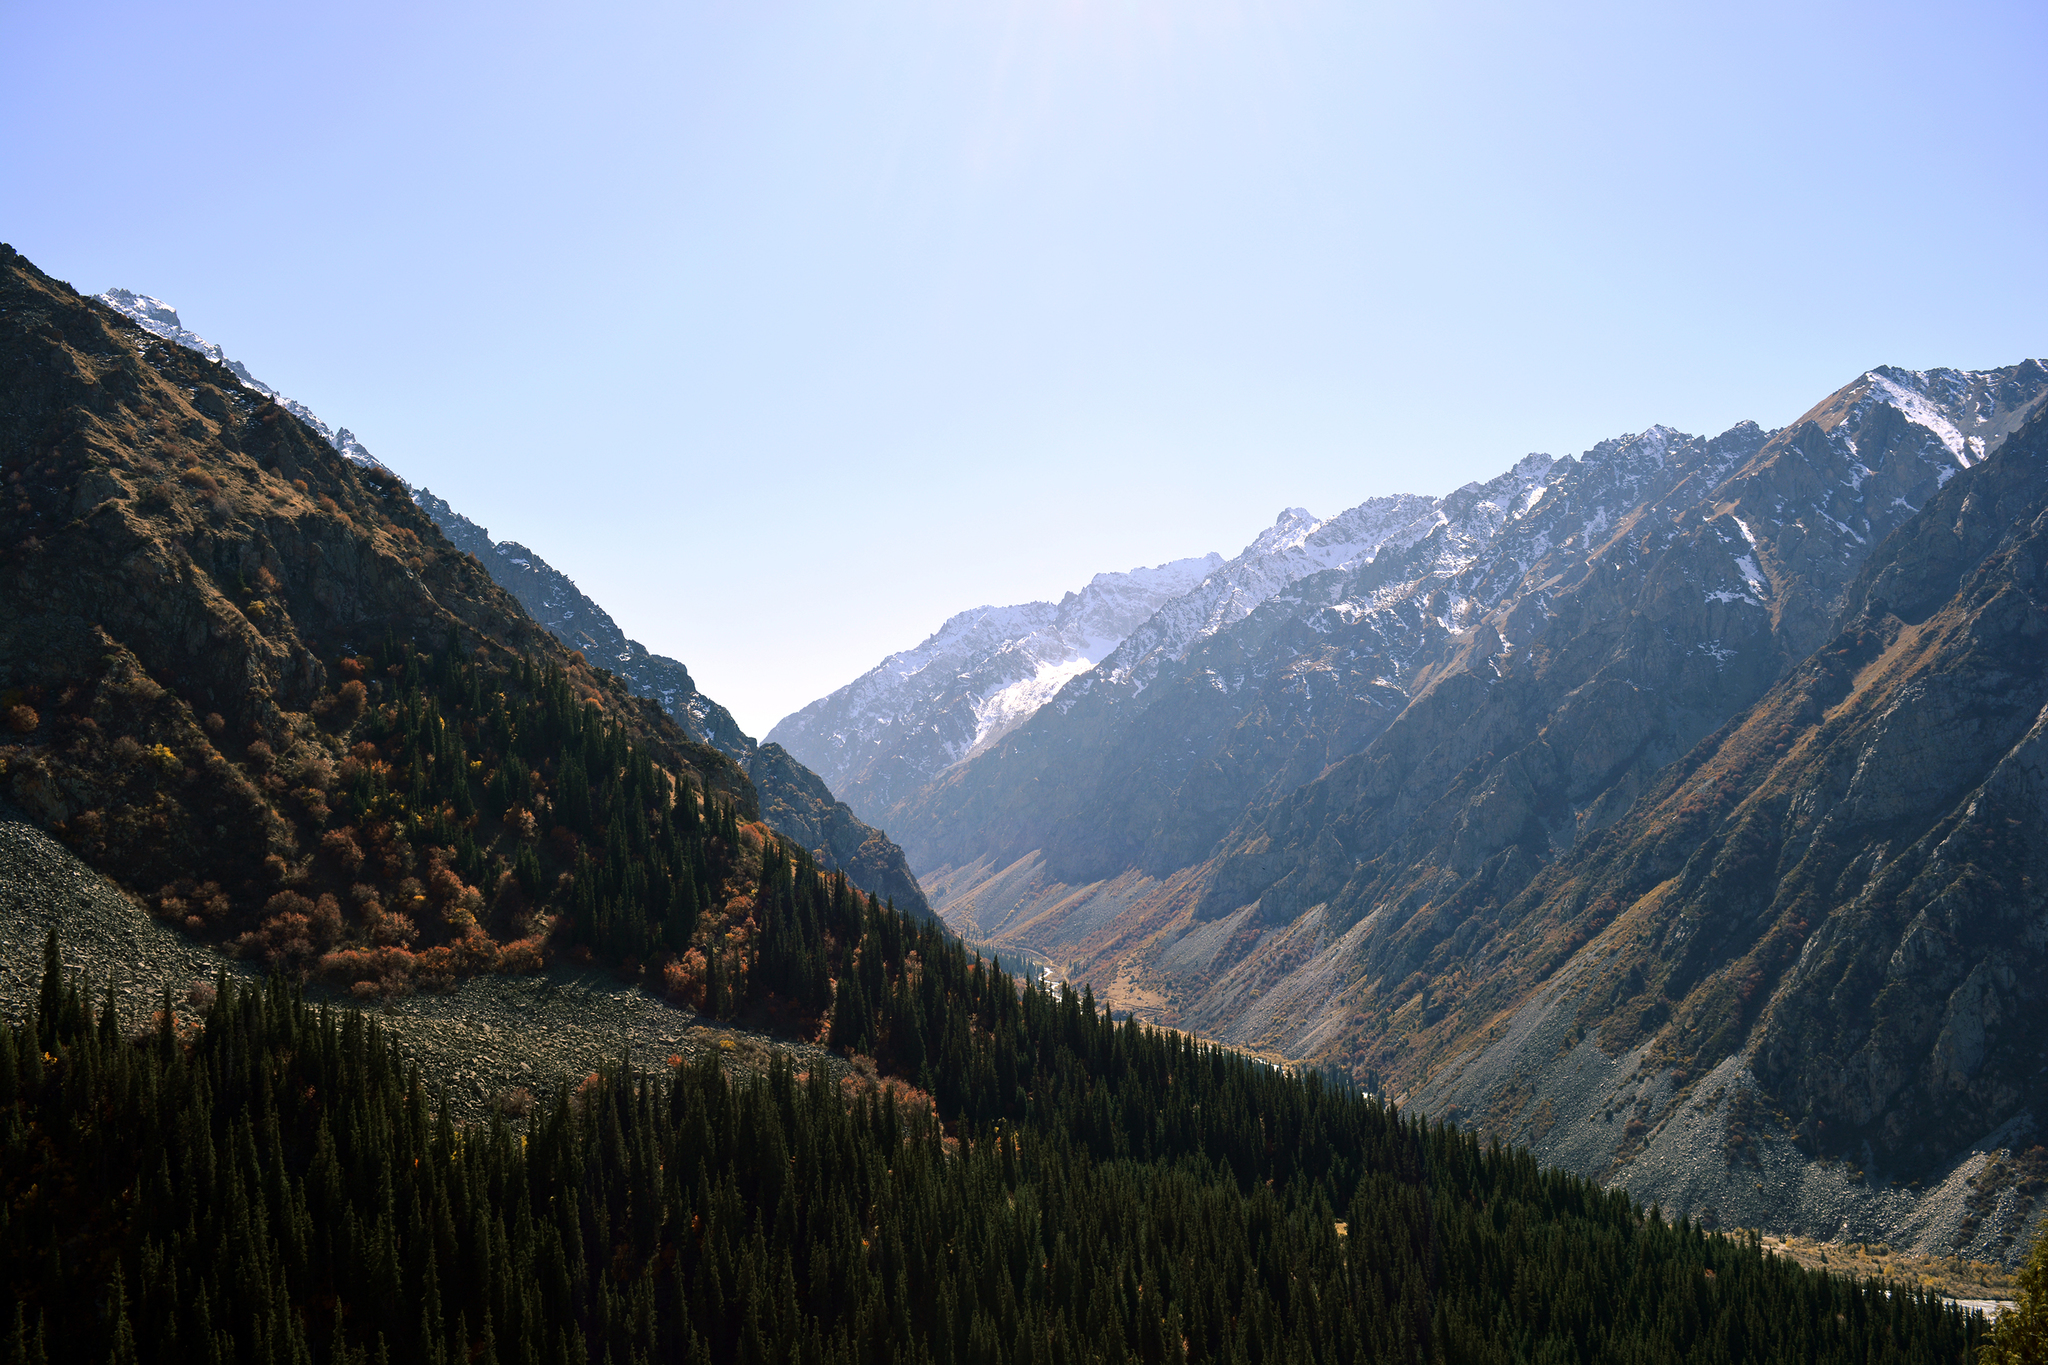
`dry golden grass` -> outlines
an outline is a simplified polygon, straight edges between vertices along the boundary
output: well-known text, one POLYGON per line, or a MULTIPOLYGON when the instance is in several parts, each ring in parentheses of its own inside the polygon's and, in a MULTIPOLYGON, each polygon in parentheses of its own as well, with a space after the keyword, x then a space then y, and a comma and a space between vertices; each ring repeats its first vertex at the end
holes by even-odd
POLYGON ((1948 1297, 1962 1299, 2014 1300, 2016 1293, 2013 1274, 2000 1265, 1957 1257, 1933 1258, 1897 1250, 1878 1242, 1820 1242, 1808 1237, 1765 1235, 1761 1244, 1767 1253, 1786 1256, 1806 1267, 1858 1278, 1876 1278, 1893 1283, 1935 1290, 1948 1297))

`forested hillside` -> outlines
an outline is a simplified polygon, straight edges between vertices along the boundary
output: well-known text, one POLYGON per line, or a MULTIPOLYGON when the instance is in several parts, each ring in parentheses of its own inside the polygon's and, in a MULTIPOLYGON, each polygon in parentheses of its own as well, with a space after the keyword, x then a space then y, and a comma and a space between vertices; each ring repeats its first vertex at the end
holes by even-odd
POLYGON ((522 544, 493 541, 488 532, 426 489, 416 489, 411 496, 456 547, 473 556, 488 574, 564 645, 603 661, 634 695, 655 700, 691 736, 741 765, 756 787, 764 820, 780 833, 801 843, 825 869, 845 871, 856 885, 917 914, 930 911, 900 849, 882 831, 865 824, 811 771, 775 743, 759 743, 744 733, 726 709, 701 693, 683 663, 651 652, 625 634, 603 608, 583 594, 569 578, 522 544))
MULTIPOLYGON (((0 508, 0 725, 0 791, 151 912, 191 934, 294 975, 313 973, 367 997, 446 985, 467 974, 535 969, 555 953, 587 951, 685 1002, 707 1002, 713 977, 744 978, 769 814, 813 849, 830 845, 781 798, 765 813, 746 771, 612 675, 548 635, 470 556, 451 546, 388 471, 351 464, 297 417, 215 360, 153 336, 0 247, 0 460, 10 497, 0 508)), ((864 828, 845 852, 909 910, 923 907, 894 847, 864 828)))
POLYGON ((1017 986, 919 924, 843 892, 812 903, 858 913, 832 928, 856 965, 841 980, 835 1029, 911 1064, 920 1023, 946 1056, 938 1096, 845 1089, 786 1069, 737 1087, 714 1065, 639 1070, 628 1060, 539 1107, 522 1127, 454 1128, 373 1020, 310 1010, 280 981, 257 993, 223 980, 201 1026, 178 1028, 168 997, 154 1029, 132 1039, 63 972, 53 936, 36 1016, 0 1028, 0 1262, 13 1302, 0 1326, 0 1359, 247 1362, 924 1361, 1961 1361, 1982 1328, 1922 1294, 1816 1275, 1454 1130, 1424 1127, 1364 1098, 1099 1013, 1089 997, 1017 986))

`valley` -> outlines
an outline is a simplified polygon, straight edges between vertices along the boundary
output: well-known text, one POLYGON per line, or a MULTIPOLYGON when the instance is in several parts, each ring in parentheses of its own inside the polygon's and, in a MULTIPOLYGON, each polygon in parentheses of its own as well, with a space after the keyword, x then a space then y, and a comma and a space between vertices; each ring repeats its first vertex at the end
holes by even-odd
POLYGON ((1562 460, 1536 456, 1444 499, 1379 499, 1325 523, 1297 509, 1002 738, 871 814, 900 838, 941 916, 977 942, 1028 949, 1135 1015, 1322 1067, 1708 1221, 2002 1260, 2023 1252, 2041 1213, 2029 1202, 1970 1212, 1959 1190, 2036 1139, 2042 1068, 2023 1018, 2039 1017, 2042 813, 2032 735, 2040 709, 2034 618, 2047 369, 2034 361, 1992 372, 1872 370, 1778 431, 1745 424, 1709 440, 1658 427, 1562 460))
POLYGON ((1743 1358, 1751 1341, 1814 1359, 1955 1358, 1987 1330, 1948 1301, 2004 1288, 2041 1220, 2039 1006, 2048 698, 2048 368, 1867 373, 1790 426, 1695 437, 1659 426, 1435 497, 1381 496, 1327 520, 1290 507, 1245 550, 1100 576, 1060 601, 975 609, 755 739, 527 546, 499 540, 237 366, 148 295, 81 296, 6 248, 0 256, 0 364, 7 368, 0 683, 0 1260, 18 1285, 10 1358, 48 1359, 56 1324, 91 1317, 95 1355, 265 1359, 704 1360, 1482 1359, 1509 1332, 1527 1357, 1743 1358))

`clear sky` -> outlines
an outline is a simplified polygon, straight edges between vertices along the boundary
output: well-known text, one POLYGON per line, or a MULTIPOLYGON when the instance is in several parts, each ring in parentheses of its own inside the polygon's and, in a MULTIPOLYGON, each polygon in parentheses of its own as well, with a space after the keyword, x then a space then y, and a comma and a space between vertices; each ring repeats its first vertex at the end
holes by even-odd
POLYGON ((1657 422, 1715 432, 1745 417, 1778 426, 1871 365, 1988 367, 2048 353, 2047 5, 2015 4, 1233 4, 1186 0, 894 3, 274 4, 0 0, 0 237, 88 293, 117 284, 169 299, 194 328, 482 524, 547 556, 650 648, 675 655, 755 734, 971 605, 1055 597, 1101 571, 1241 546, 1289 504, 1328 515, 1382 492, 1445 492, 1536 449, 1561 454, 1657 422))

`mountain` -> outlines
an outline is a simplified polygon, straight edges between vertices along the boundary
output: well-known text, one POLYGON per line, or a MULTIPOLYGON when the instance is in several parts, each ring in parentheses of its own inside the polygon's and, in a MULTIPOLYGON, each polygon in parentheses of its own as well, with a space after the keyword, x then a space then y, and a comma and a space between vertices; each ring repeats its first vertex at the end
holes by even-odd
POLYGON ((1744 1222, 1767 1213, 1831 1234, 1844 1213, 1988 1257, 2023 1251, 2047 1157, 2037 1144, 2048 1113, 2048 1055, 2038 1029, 2048 997, 2048 491, 2048 412, 2041 412, 1877 545, 1849 588, 1832 634, 1746 711, 1671 766, 1620 821, 1557 861, 1510 900, 1470 904, 1471 940, 1436 961, 1460 959, 1467 981, 1447 985, 1409 1025, 1408 1047, 1445 1059, 1417 1091, 1438 1112, 1494 1113, 1504 1133, 1528 1132, 1547 1155, 1611 1162, 1631 1186, 1744 1222), (1568 1069, 1582 1092, 1595 1076, 1618 1123, 1562 1113, 1540 1136, 1522 1100, 1568 1069), (1702 1147, 1731 1158, 1702 1165, 1702 1147))
POLYGON ((518 542, 500 542, 424 488, 412 496, 456 546, 470 554, 554 636, 619 676, 633 694, 657 701, 694 738, 733 759, 746 771, 758 790, 764 819, 777 831, 797 841, 827 870, 845 871, 855 885, 916 915, 931 915, 930 907, 900 848, 880 831, 864 823, 811 771, 774 743, 758 744, 745 734, 727 710, 700 692, 682 662, 647 651, 639 642, 626 638, 610 615, 577 589, 575 583, 518 542))
POLYGON ((1210 605, 1245 602, 1212 584, 1164 608, 1096 671, 1077 680, 1002 746, 901 805, 892 817, 909 830, 913 861, 943 876, 979 863, 993 873, 1035 855, 1053 881, 1071 886, 1114 878, 1131 869, 1156 880, 1201 860, 1245 811, 1284 796, 1341 757, 1365 747, 1402 711, 1454 644, 1536 561, 1622 506, 1680 480, 1695 463, 1726 462, 1758 434, 1740 430, 1716 445, 1660 428, 1598 447, 1576 462, 1529 456, 1498 478, 1437 499, 1380 499, 1333 520, 1355 528, 1327 569, 1310 560, 1305 574, 1275 589, 1259 543, 1239 561, 1266 596, 1235 619, 1210 605))
POLYGON ((994 745, 1050 699, 1066 681, 1092 668, 1165 603, 1183 596, 1224 563, 1214 553, 1123 573, 1103 573, 1060 601, 980 608, 957 614, 918 647, 891 655, 869 673, 777 723, 768 736, 820 775, 865 813, 883 810, 943 772, 994 745))
MULTIPOLYGON (((216 360, 144 330, 0 248, 0 722, 0 784, 87 865, 5 838, 10 1011, 0 1027, 0 1325, 8 1359, 575 1360, 1313 1360, 1477 1358, 1510 1339, 1535 1358, 1954 1360, 1985 1333, 1930 1290, 1818 1275, 1462 1132, 1230 1050, 1113 1018, 1084 990, 1015 982, 930 919, 892 910, 761 822, 772 806, 739 764, 545 630, 382 469, 349 461, 319 432, 216 360), (726 1054, 769 1050, 730 1031, 641 1072, 629 1058, 502 1092, 487 1121, 458 1125, 449 1082, 481 1091, 478 1056, 524 1042, 543 1068, 551 1052, 523 1005, 590 1011, 597 994, 532 972, 558 952, 649 989, 627 1007, 672 1042, 689 1005, 801 1038, 750 1079, 728 1073, 726 1054), (250 959, 247 973, 148 979, 134 930, 144 913, 250 959), (495 1026, 453 1000, 380 1017, 343 1001, 457 986, 498 999, 495 1026), (26 912, 48 917, 39 989, 19 935, 26 912), (67 936, 120 981, 67 970, 67 936)), ((819 782, 774 745, 760 748, 784 789, 819 782)))
MULTIPOLYGON (((424 489, 410 493, 457 549, 474 556, 483 569, 556 638, 623 680, 632 694, 657 700, 692 738, 723 753, 751 774, 758 768, 762 803, 774 828, 798 841, 828 869, 844 870, 857 885, 920 915, 930 909, 899 848, 878 831, 864 824, 809 773, 780 753, 757 763, 757 747, 723 707, 698 692, 685 666, 626 638, 610 616, 576 588, 575 583, 521 544, 493 542, 485 530, 424 489)), ((392 475, 346 428, 331 429, 305 406, 277 393, 219 347, 184 326, 175 309, 163 301, 124 289, 109 289, 97 299, 149 332, 225 367, 244 387, 270 398, 305 423, 351 463, 392 475)))
MULTIPOLYGON (((1442 1081, 1546 979, 1593 970, 1596 938, 1629 901, 1542 933, 1507 911, 1617 837, 1611 831, 1837 636, 1875 549, 1969 475, 2044 404, 2048 367, 2032 362, 1987 372, 1872 370, 1775 433, 1747 423, 1708 439, 1657 427, 1558 462, 1539 457, 1424 506, 1366 559, 1302 575, 1176 655, 1175 616, 1202 621, 1201 603, 1174 603, 1000 742, 886 813, 947 921, 977 939, 1040 953, 1119 1007, 1319 1065, 1495 1123, 1581 1124, 1615 1098, 1597 1085, 1540 1093, 1530 1058, 1455 1093, 1442 1081)), ((1955 1170, 1956 1130, 1875 1144, 1864 1164, 1943 1176, 1955 1170)), ((1745 1033, 1695 1041, 1678 1070, 1696 1076, 1762 1044, 1745 1033)), ((1630 988, 1578 1013, 1573 1047, 1641 991, 1630 988)), ((1851 1146, 1883 1128, 1884 1114, 1819 1118, 1851 1146)), ((1596 1157, 1576 1148, 1570 1158, 1590 1173, 1614 1175, 1619 1133, 1596 1157)), ((1853 1049, 1832 1044, 1815 1054, 1845 1066, 1853 1049)), ((1995 1103, 1955 1122, 1988 1124, 1995 1103)))
POLYGON ((331 429, 305 405, 282 394, 251 374, 245 365, 227 356, 222 349, 184 326, 175 308, 162 300, 121 288, 110 288, 96 297, 155 336, 199 353, 229 370, 243 386, 269 397, 308 426, 351 462, 370 468, 386 469, 347 428, 331 429))
POLYGON ((721 952, 726 907, 750 903, 747 837, 764 840, 754 786, 732 759, 691 739, 662 711, 562 647, 436 529, 389 472, 343 459, 321 435, 217 361, 155 336, 0 247, 0 446, 10 498, 0 506, 0 718, 0 791, 153 913, 193 934, 294 972, 316 971, 375 994, 537 963, 547 951, 598 947, 613 961, 645 962, 658 938, 680 953, 699 937, 721 952))
POLYGON ((555 637, 621 677, 635 694, 657 700, 693 736, 746 766, 756 747, 724 708, 699 692, 685 665, 674 659, 650 653, 641 643, 627 638, 610 615, 578 589, 572 580, 518 541, 493 541, 488 532, 424 488, 412 490, 412 497, 456 547, 476 557, 488 573, 555 637))

